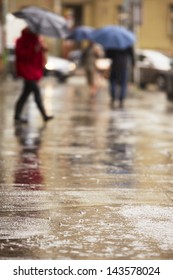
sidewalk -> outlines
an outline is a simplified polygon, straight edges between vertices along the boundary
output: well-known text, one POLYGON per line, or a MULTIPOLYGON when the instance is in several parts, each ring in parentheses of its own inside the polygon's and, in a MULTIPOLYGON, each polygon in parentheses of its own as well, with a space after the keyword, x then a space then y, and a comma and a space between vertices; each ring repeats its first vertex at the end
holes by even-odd
POLYGON ((42 80, 42 91, 48 112, 55 115, 55 119, 44 126, 40 116, 31 99, 25 113, 30 120, 29 124, 15 127, 12 119, 15 100, 20 91, 20 82, 7 83, 1 88, 0 107, 1 122, 0 127, 0 259, 140 259, 173 259, 172 215, 173 207, 172 187, 173 177, 172 173, 173 161, 173 111, 172 104, 168 104, 164 94, 160 92, 144 92, 138 91, 131 87, 124 109, 110 109, 106 82, 103 83, 96 97, 92 98, 88 95, 84 77, 73 77, 65 84, 58 84, 53 78, 42 80))

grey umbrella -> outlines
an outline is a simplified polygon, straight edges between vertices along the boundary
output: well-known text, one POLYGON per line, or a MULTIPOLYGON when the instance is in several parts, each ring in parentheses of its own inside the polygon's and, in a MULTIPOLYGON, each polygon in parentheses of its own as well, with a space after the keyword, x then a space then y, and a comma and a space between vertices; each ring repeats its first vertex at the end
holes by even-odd
POLYGON ((59 38, 63 38, 67 37, 69 33, 67 25, 67 20, 63 17, 56 14, 48 10, 33 6, 29 6, 13 13, 13 15, 17 17, 17 18, 21 18, 25 20, 29 27, 33 32, 51 37, 59 38))

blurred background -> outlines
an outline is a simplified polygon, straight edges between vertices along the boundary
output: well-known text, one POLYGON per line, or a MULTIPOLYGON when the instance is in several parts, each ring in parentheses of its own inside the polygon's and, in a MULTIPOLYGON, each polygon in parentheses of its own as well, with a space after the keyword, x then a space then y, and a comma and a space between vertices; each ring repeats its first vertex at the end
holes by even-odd
MULTIPOLYGON (((13 37, 10 34, 8 25, 13 26, 6 15, 17 10, 26 5, 37 5, 55 12, 64 16, 69 21, 69 25, 72 27, 80 25, 86 25, 98 28, 110 24, 118 24, 129 28, 135 32, 137 36, 137 47, 142 48, 153 49, 161 51, 172 56, 173 54, 173 1, 167 0, 106 0, 108 1, 100 0, 50 0, 46 1, 40 0, 0 0, 0 44, 1 66, 1 72, 3 64, 2 66, 3 51, 6 45, 7 44, 11 44, 17 34, 15 33, 14 26, 13 29, 13 37)), ((62 43, 56 40, 50 39, 51 48, 54 53, 66 55, 67 50, 69 46, 64 46, 62 51, 62 43)))
MULTIPOLYGON (((173 45, 173 1, 167 0, 80 0, 50 0, 46 1, 40 0, 0 0, 0 76, 5 73, 11 72, 14 77, 13 65, 9 64, 15 58, 8 56, 13 54, 14 46, 17 37, 19 37, 21 31, 26 24, 25 21, 12 16, 12 13, 27 5, 34 5, 48 9, 66 18, 69 28, 72 29, 78 26, 87 26, 97 28, 109 25, 119 25, 131 30, 135 33, 137 39, 135 47, 137 55, 137 69, 135 80, 138 85, 143 89, 149 83, 156 83, 160 89, 164 89, 170 87, 167 82, 169 78, 167 74, 172 69, 173 45), (155 53, 147 52, 144 50, 155 51, 155 53), (166 54, 166 57, 161 56, 166 54)), ((79 64, 78 52, 71 55, 72 51, 80 50, 81 44, 73 40, 60 39, 45 37, 46 42, 49 50, 49 54, 55 57, 60 57, 65 59, 72 60, 77 64, 79 64)), ((66 76, 60 72, 60 80, 65 80, 66 76)), ((54 59, 55 68, 61 61, 54 59)), ((64 66, 64 61, 61 62, 64 66)), ((172 83, 171 90, 172 92, 172 83)))

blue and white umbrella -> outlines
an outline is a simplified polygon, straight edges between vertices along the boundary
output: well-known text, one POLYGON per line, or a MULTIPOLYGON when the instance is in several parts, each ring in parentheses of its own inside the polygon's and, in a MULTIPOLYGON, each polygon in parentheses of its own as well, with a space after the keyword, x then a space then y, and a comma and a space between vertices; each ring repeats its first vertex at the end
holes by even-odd
POLYGON ((36 33, 56 38, 66 38, 69 33, 67 21, 64 17, 58 15, 48 10, 33 6, 28 6, 12 14, 18 18, 21 18, 25 20, 31 30, 36 33))
POLYGON ((73 29, 67 38, 67 39, 74 40, 80 42, 80 41, 90 39, 90 35, 93 30, 94 32, 94 28, 89 26, 81 25, 83 26, 79 26, 73 29))
POLYGON ((102 45, 104 48, 105 49, 117 49, 122 50, 134 45, 135 41, 135 37, 134 33, 126 29, 126 28, 114 25, 110 25, 99 29, 97 29, 91 32, 90 37, 91 40, 102 45))

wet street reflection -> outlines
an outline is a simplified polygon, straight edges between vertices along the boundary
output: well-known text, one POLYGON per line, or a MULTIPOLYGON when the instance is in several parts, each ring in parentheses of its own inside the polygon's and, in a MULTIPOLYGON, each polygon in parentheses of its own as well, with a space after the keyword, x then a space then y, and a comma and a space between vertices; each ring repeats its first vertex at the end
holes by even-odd
POLYGON ((53 78, 48 78, 42 81, 42 87, 44 94, 44 100, 49 110, 56 118, 44 126, 36 109, 31 101, 25 111, 29 119, 29 123, 15 126, 12 119, 14 102, 20 87, 20 81, 13 81, 2 88, 0 107, 1 122, 0 127, 0 253, 0 259, 130 259, 173 259, 172 215, 173 199, 172 195, 173 177, 172 173, 173 167, 173 105, 168 104, 163 92, 139 92, 133 87, 129 89, 129 97, 123 109, 109 107, 109 98, 105 81, 95 98, 88 96, 85 80, 80 77, 70 78, 67 84, 58 84, 53 78))
POLYGON ((18 187, 22 186, 22 187, 26 186, 37 188, 42 185, 43 181, 43 177, 40 171, 38 153, 39 148, 40 144, 40 135, 41 131, 32 131, 32 129, 27 125, 28 126, 20 124, 19 124, 15 126, 15 134, 19 141, 22 147, 18 164, 16 165, 16 169, 14 179, 14 183, 16 187, 18 187))

